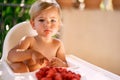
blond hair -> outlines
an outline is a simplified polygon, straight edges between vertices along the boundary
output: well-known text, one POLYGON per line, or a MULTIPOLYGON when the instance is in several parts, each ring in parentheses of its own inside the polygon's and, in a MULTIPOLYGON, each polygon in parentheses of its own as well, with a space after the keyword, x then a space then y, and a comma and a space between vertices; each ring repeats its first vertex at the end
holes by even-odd
POLYGON ((35 17, 42 11, 50 7, 54 7, 58 9, 58 12, 61 18, 61 10, 58 4, 56 3, 47 2, 43 1, 45 2, 38 0, 34 3, 33 4, 30 9, 29 11, 30 17, 33 21, 35 17))

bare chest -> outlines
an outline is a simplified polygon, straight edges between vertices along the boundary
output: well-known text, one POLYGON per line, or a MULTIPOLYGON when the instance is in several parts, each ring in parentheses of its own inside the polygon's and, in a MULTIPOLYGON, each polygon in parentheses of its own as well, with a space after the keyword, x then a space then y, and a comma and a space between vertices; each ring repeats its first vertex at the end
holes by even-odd
POLYGON ((33 49, 39 52, 49 60, 51 60, 54 56, 55 58, 58 48, 58 46, 56 45, 44 45, 40 44, 42 45, 38 44, 34 44, 32 48, 33 49))

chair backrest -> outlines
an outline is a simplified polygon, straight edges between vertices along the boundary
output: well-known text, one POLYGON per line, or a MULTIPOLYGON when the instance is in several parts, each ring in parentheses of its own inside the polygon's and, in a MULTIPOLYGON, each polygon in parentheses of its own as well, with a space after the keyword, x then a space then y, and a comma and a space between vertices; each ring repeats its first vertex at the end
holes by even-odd
POLYGON ((14 47, 16 45, 17 45, 21 38, 28 35, 33 35, 31 36, 37 35, 36 31, 32 29, 32 27, 29 21, 25 21, 20 23, 19 23, 14 26, 13 25, 13 29, 12 27, 9 32, 7 34, 4 41, 3 46, 2 60, 7 58, 8 51, 14 47))

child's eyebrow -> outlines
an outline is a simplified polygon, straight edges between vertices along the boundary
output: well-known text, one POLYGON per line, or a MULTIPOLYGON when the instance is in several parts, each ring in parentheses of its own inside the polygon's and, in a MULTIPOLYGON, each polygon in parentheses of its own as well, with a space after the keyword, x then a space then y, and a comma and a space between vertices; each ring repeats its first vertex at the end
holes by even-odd
MULTIPOLYGON (((56 17, 50 17, 48 18, 57 19, 57 17, 56 17)), ((44 17, 38 17, 41 19, 42 18, 46 18, 44 17)))
POLYGON ((40 18, 45 18, 43 17, 37 17, 40 18))
POLYGON ((55 18, 56 19, 58 17, 49 17, 51 18, 55 18))

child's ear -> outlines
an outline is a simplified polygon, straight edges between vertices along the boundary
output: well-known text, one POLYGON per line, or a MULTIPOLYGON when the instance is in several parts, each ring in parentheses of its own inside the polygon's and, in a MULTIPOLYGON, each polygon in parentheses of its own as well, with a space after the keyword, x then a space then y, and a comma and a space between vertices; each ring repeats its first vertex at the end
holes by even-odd
POLYGON ((30 20, 30 23, 33 29, 35 29, 34 26, 34 21, 32 20, 30 20))
POLYGON ((63 26, 63 24, 61 20, 60 22, 59 28, 60 30, 63 26))

